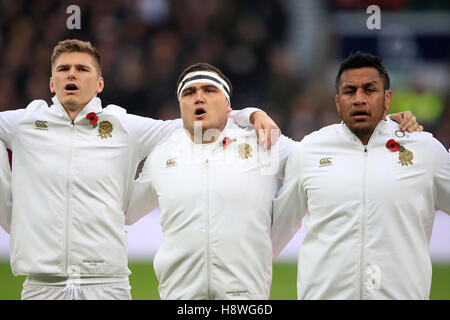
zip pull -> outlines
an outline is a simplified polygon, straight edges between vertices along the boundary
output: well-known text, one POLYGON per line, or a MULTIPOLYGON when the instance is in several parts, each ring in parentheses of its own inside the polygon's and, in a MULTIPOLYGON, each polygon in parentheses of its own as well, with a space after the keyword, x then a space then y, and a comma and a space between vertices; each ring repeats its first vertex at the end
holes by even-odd
POLYGON ((74 126, 75 125, 74 120, 71 120, 71 125, 74 126))
POLYGON ((367 153, 367 146, 364 146, 364 152, 367 153))

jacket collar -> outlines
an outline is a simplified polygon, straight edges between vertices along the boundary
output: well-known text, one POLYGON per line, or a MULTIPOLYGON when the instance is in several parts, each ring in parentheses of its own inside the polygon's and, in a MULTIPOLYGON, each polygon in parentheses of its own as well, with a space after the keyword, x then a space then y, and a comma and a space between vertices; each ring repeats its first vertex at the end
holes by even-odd
POLYGON ((188 132, 183 128, 184 130, 183 138, 185 142, 192 146, 195 149, 211 152, 216 150, 225 137, 229 137, 231 139, 235 136, 229 136, 233 134, 232 130, 236 128, 237 125, 234 122, 232 118, 229 118, 225 127, 220 134, 218 138, 214 142, 205 144, 194 143, 190 137, 188 132))
MULTIPOLYGON (((388 118, 386 119, 388 120, 380 120, 376 127, 375 128, 369 140, 369 142, 375 139, 379 135, 385 134, 392 129, 392 123, 393 121, 388 118)), ((340 130, 343 134, 344 138, 345 138, 350 141, 362 142, 360 140, 350 129, 342 120, 341 122, 340 130)))
MULTIPOLYGON (((85 119, 86 115, 91 112, 99 113, 102 110, 101 99, 97 97, 93 97, 88 103, 77 115, 74 121, 75 122, 76 122, 80 121, 80 119, 85 119)), ((70 121, 69 115, 59 100, 56 95, 52 98, 53 106, 49 107, 62 116, 66 119, 70 121)))

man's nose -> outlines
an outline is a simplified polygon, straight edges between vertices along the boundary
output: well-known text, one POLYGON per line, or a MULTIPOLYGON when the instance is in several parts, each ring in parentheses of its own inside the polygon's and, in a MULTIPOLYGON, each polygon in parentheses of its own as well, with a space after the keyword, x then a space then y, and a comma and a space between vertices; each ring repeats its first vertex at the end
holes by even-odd
POLYGON ((76 78, 76 72, 75 68, 70 68, 68 72, 67 76, 69 79, 73 79, 76 78))
POLYGON ((353 105, 357 106, 360 105, 366 105, 366 97, 363 91, 363 89, 359 88, 358 88, 355 93, 354 98, 353 105))
POLYGON ((203 92, 202 92, 199 90, 197 90, 194 97, 195 99, 195 104, 202 103, 204 103, 204 96, 203 92))

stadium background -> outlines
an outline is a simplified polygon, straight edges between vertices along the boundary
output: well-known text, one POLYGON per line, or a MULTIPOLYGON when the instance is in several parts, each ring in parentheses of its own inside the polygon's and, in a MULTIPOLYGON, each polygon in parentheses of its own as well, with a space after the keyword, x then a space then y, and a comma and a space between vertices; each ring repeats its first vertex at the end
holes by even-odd
MULTIPOLYGON (((253 0, 125 0, 67 1, 45 0, 0 0, 0 110, 23 108, 33 99, 44 99, 49 102, 51 97, 48 87, 51 49, 62 39, 75 38, 91 41, 102 53, 105 90, 100 96, 104 105, 112 103, 125 107, 130 113, 162 119, 179 118, 174 86, 179 73, 188 65, 202 60, 219 67, 232 81, 234 88, 232 105, 236 110, 246 106, 259 106, 270 114, 286 135, 300 141, 305 134, 339 121, 334 105, 334 78, 339 64, 348 54, 360 50, 382 56, 391 76, 393 95, 390 113, 409 108, 418 119, 446 148, 450 148, 450 2, 443 0, 395 0, 391 1, 351 0, 253 0), (381 30, 368 30, 366 7, 376 3, 381 9, 381 30), (66 25, 68 6, 74 4, 81 8, 81 29, 69 30, 66 25)), ((151 262, 160 241, 159 215, 158 210, 128 229, 132 293, 134 299, 158 299, 157 284, 151 262)), ((450 299, 450 217, 438 212, 430 247, 433 263, 432 299, 450 299)), ((296 257, 302 236, 302 229, 274 264, 272 299, 296 299, 296 257)), ((23 277, 13 277, 8 262, 8 235, 0 229, 0 299, 19 299, 23 277)))

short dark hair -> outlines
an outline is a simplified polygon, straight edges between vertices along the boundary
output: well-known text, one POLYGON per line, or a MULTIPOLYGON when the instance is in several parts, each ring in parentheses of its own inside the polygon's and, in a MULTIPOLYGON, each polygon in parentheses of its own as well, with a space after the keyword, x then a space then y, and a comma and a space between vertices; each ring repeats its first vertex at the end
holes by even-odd
POLYGON ((229 95, 230 93, 230 100, 231 98, 233 89, 232 86, 231 81, 225 76, 221 70, 207 63, 206 63, 200 62, 202 63, 197 63, 190 66, 185 69, 184 70, 179 77, 177 82, 176 84, 175 93, 177 94, 178 87, 181 82, 185 76, 189 73, 197 71, 210 71, 214 72, 228 84, 230 90, 229 95))
POLYGON ((359 52, 352 54, 346 58, 346 60, 341 63, 335 82, 336 93, 339 93, 340 78, 342 74, 345 70, 352 69, 357 69, 365 67, 371 67, 377 69, 383 81, 384 85, 384 90, 389 90, 390 86, 390 79, 385 67, 382 63, 382 59, 379 57, 371 54, 357 51, 359 52))

